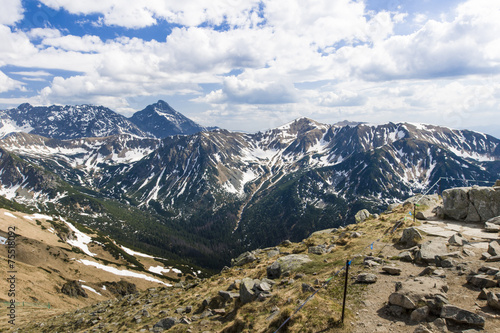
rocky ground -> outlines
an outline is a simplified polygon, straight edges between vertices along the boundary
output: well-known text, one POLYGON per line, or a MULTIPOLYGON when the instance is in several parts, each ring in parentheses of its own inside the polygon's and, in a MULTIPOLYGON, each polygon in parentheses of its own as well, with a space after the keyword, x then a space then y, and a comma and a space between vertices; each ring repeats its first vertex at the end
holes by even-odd
POLYGON ((274 332, 289 318, 287 323, 278 332, 500 332, 500 309, 497 298, 500 279, 497 248, 499 236, 498 232, 484 232, 484 225, 438 220, 431 211, 438 203, 436 198, 432 198, 420 207, 419 217, 429 219, 414 221, 410 214, 411 204, 390 207, 391 211, 375 216, 364 215, 359 223, 342 228, 325 230, 315 233, 300 243, 285 242, 276 247, 247 252, 234 259, 231 266, 223 269, 221 273, 208 279, 193 279, 168 287, 158 287, 97 303, 92 306, 60 313, 49 319, 26 322, 10 331, 25 332, 197 332, 201 333, 274 332), (350 260, 345 321, 341 324, 341 313, 345 274, 344 263, 350 260))

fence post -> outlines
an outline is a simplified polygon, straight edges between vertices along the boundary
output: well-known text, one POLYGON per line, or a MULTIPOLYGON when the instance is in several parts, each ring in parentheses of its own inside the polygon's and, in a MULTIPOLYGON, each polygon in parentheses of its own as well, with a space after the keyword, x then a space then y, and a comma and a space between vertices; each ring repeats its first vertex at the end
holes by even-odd
POLYGON ((342 311, 341 322, 344 323, 345 306, 346 302, 347 289, 348 281, 348 274, 350 262, 349 260, 346 260, 346 268, 344 290, 343 303, 342 307, 342 311))

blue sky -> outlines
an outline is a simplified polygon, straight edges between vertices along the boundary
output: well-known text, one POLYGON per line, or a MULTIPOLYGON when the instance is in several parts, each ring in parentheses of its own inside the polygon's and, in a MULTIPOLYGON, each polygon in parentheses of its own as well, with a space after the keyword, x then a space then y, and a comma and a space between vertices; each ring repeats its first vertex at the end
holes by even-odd
POLYGON ((170 0, 84 0, 0 0, 0 110, 28 102, 35 105, 68 104, 102 104, 127 116, 162 98, 177 110, 203 125, 215 125, 232 130, 257 131, 275 127, 299 117, 308 117, 324 123, 334 123, 345 119, 375 123, 408 121, 479 130, 500 137, 500 126, 497 122, 500 102, 500 2, 496 0, 420 0, 371 0, 361 1, 339 0, 187 0, 182 2, 170 0))

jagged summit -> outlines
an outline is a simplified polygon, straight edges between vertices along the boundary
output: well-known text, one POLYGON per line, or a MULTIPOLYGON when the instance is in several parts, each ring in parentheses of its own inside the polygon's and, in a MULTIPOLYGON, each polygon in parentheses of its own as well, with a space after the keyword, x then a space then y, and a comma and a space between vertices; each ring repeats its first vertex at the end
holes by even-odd
POLYGON ((169 104, 162 100, 159 100, 158 102, 148 106, 141 111, 135 113, 130 119, 130 121, 146 132, 150 133, 157 138, 163 138, 174 135, 187 135, 192 134, 206 130, 206 129, 183 115, 172 108, 169 104))
POLYGON ((113 135, 126 134, 142 137, 164 138, 168 136, 180 134, 185 135, 210 130, 197 124, 172 108, 166 101, 159 100, 158 102, 148 106, 143 110, 135 113, 131 118, 127 118, 104 106, 86 105, 71 105, 33 106, 28 103, 23 103, 16 108, 0 111, 0 138, 10 133, 22 132, 44 136, 44 137, 64 140, 69 139, 95 137, 105 137, 113 135))

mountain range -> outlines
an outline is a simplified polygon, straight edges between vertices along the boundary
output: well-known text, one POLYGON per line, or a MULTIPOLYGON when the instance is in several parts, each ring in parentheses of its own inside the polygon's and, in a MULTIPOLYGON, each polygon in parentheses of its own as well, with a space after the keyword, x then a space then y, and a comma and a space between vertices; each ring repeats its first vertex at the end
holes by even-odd
POLYGON ((59 213, 110 235, 131 247, 165 256, 191 259, 195 264, 218 270, 232 257, 245 250, 273 245, 285 239, 300 240, 316 230, 352 223, 357 211, 366 208, 373 212, 383 211, 387 205, 424 191, 441 179, 442 188, 464 184, 465 179, 488 183, 500 177, 500 140, 485 134, 430 125, 406 123, 391 123, 380 125, 347 122, 334 125, 322 124, 304 117, 277 128, 252 134, 205 128, 189 120, 161 100, 128 118, 123 117, 104 107, 88 106, 66 106, 34 107, 27 104, 1 112, 3 138, 0 142, 0 193, 7 198, 54 214, 59 213))

